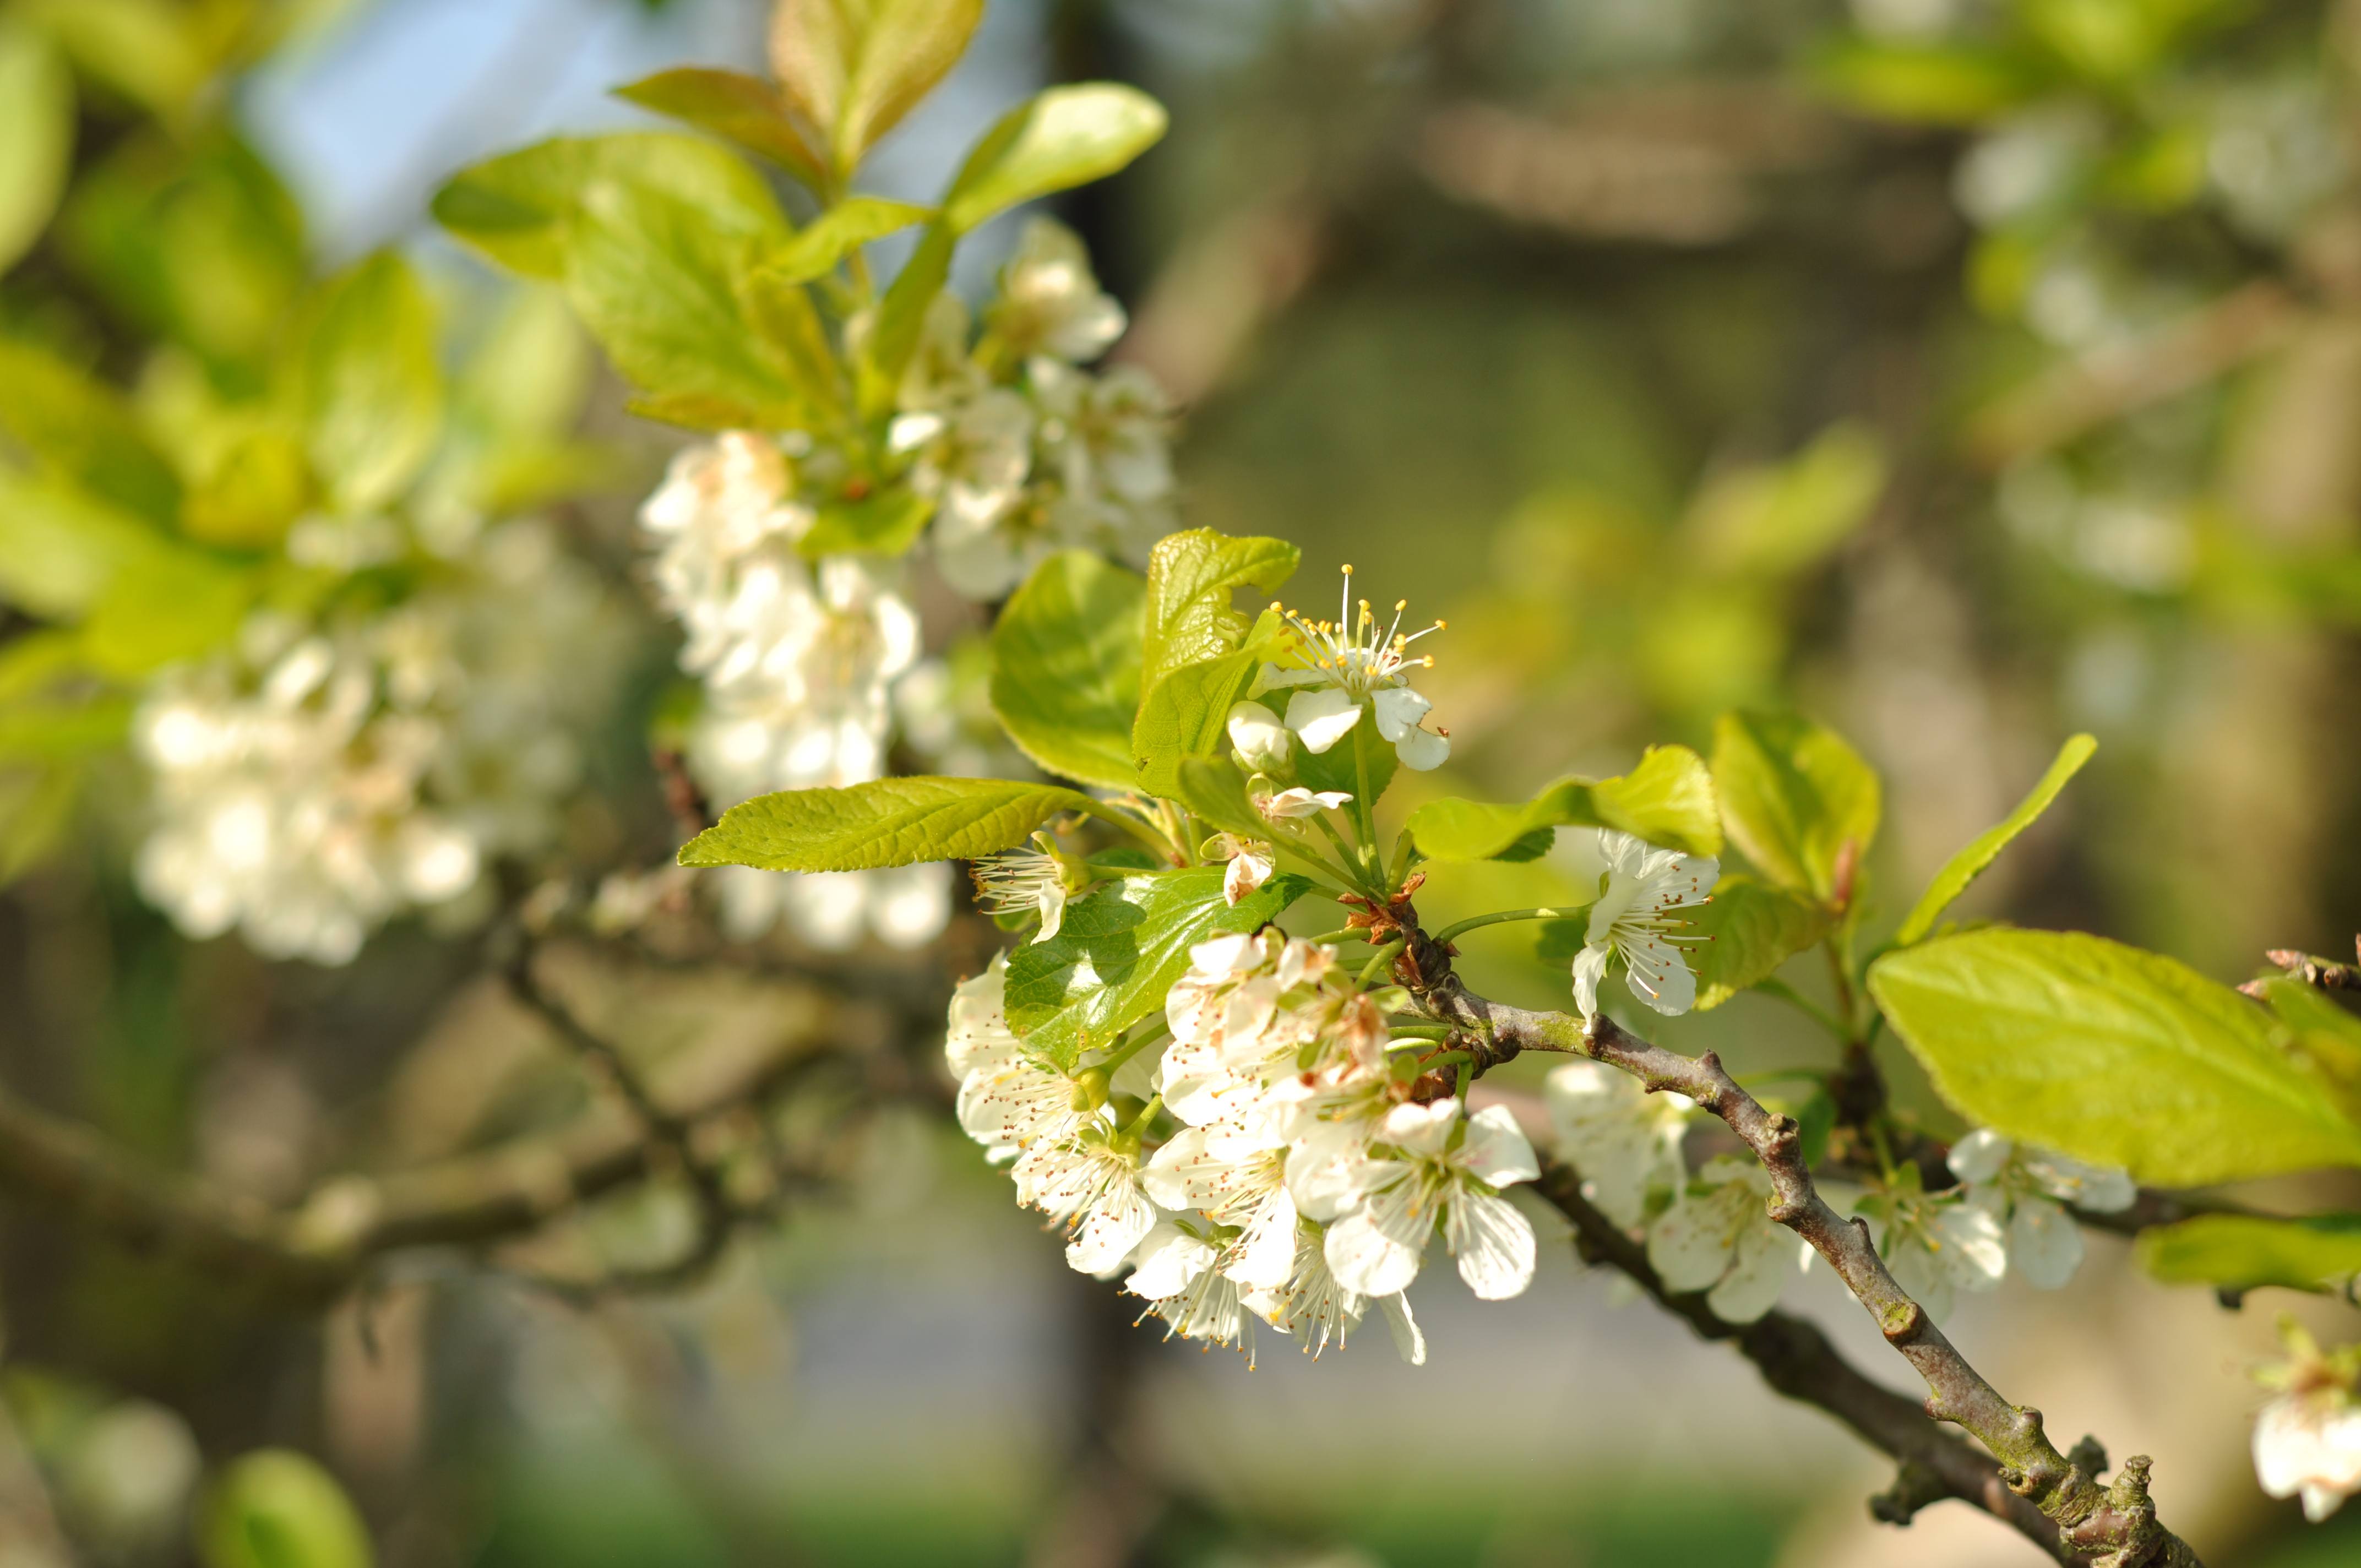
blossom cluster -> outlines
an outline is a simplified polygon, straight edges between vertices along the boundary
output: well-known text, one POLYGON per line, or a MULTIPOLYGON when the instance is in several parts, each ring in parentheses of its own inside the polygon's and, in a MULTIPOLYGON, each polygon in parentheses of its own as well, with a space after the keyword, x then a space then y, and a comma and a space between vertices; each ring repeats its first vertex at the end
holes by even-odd
POLYGON ((2290 1320, 2282 1320, 2281 1330, 2289 1360, 2258 1370, 2257 1378, 2277 1394, 2259 1414, 2252 1439, 2253 1458, 2260 1485, 2273 1497, 2301 1497, 2305 1518, 2315 1524, 2326 1519, 2361 1487, 2361 1344, 2325 1353, 2311 1334, 2290 1320))
POLYGON ((391 609, 302 616, 273 609, 250 616, 232 650, 159 675, 134 717, 134 744, 150 773, 152 824, 136 861, 138 887, 189 936, 203 939, 236 928, 261 953, 335 964, 350 960, 372 930, 395 915, 423 908, 452 918, 476 914, 493 858, 544 850, 560 829, 560 809, 581 773, 580 736, 613 674, 614 609, 593 576, 562 552, 546 528, 523 521, 487 531, 391 609))
POLYGON ((1438 1230, 1470 1290, 1489 1300, 1521 1294, 1534 1272, 1535 1234, 1500 1190, 1539 1174, 1532 1146, 1504 1107, 1469 1113, 1455 1096, 1419 1102, 1410 1065, 1427 1041, 1389 1039, 1385 993, 1364 991, 1340 970, 1331 948, 1268 930, 1215 937, 1191 948, 1191 968, 1170 987, 1163 1014, 1082 1065, 1063 1067, 1029 1051, 1007 1024, 1004 962, 959 988, 946 1043, 962 1127, 1011 1168, 1018 1199, 1067 1229, 1069 1265, 1097 1277, 1117 1276, 1180 1335, 1252 1350, 1252 1319, 1294 1336, 1308 1352, 1344 1343, 1374 1300, 1385 1308, 1405 1358, 1422 1363, 1424 1343, 1404 1298, 1438 1230))
MULTIPOLYGON (((1809 1263, 1810 1248, 1770 1218, 1771 1178, 1753 1161, 1718 1156, 1692 1174, 1682 1149, 1697 1107, 1677 1093, 1649 1094, 1633 1078, 1598 1063, 1578 1061, 1554 1069, 1545 1096, 1560 1151, 1582 1176, 1584 1196, 1618 1225, 1646 1234, 1650 1263, 1673 1290, 1708 1292, 1708 1305, 1728 1321, 1752 1321, 1772 1309, 1791 1272, 1809 1263)), ((1853 1200, 1898 1285, 1938 1321, 1949 1316, 1960 1292, 1994 1289, 2012 1266, 2037 1289, 2063 1287, 2082 1260, 2083 1243, 2069 1207, 2107 1213, 2129 1208, 2136 1190, 2127 1174, 2020 1146, 1988 1130, 1977 1130, 1952 1146, 1948 1162, 1957 1185, 1929 1192, 1916 1165, 1903 1164, 1883 1184, 1853 1200)))
MULTIPOLYGON (((717 809, 770 791, 855 785, 884 776, 895 740, 946 768, 994 765, 959 746, 948 667, 921 656, 923 635, 900 562, 883 555, 812 550, 824 511, 857 501, 873 507, 892 486, 931 510, 926 549, 941 577, 965 597, 991 600, 1012 590, 1038 560, 1060 548, 1091 547, 1137 560, 1170 525, 1170 413, 1152 382, 1136 369, 1084 370, 1124 330, 1123 309, 1099 290, 1079 239, 1049 219, 1029 224, 975 334, 965 303, 948 291, 935 302, 887 435, 884 472, 843 442, 810 432, 730 433, 684 450, 642 510, 657 598, 686 631, 679 663, 700 683, 703 705, 686 742, 686 766, 717 809)), ((755 938, 784 921, 803 941, 826 949, 847 948, 870 933, 895 946, 917 946, 938 935, 950 916, 948 868, 925 866, 786 877, 735 867, 716 873, 722 923, 735 937, 755 938)))

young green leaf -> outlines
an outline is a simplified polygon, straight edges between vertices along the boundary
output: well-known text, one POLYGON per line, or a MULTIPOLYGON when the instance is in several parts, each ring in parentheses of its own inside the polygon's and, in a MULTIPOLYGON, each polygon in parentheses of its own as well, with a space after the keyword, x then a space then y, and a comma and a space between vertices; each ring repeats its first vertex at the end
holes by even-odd
POLYGON ((876 869, 941 860, 973 859, 1017 845, 1049 817, 1071 811, 1107 816, 1110 809, 1079 791, 1017 781, 923 776, 886 778, 846 788, 818 788, 764 795, 728 809, 722 818, 680 850, 677 862, 685 866, 749 865, 763 870, 813 872, 876 869))
POLYGON ((1175 798, 1194 815, 1220 829, 1248 839, 1271 839, 1273 828, 1257 814, 1246 793, 1245 779, 1228 757, 1182 757, 1173 771, 1175 798))
POLYGON ((1027 756, 1049 772, 1111 790, 1133 787, 1132 729, 1139 701, 1139 635, 1144 584, 1139 576, 1085 551, 1067 551, 1045 559, 1005 605, 992 632, 991 702, 1005 729, 1027 756))
POLYGON ((1311 888, 1306 879, 1281 872, 1234 907, 1224 899, 1223 869, 1210 866, 1125 877, 1069 905, 1058 936, 1016 948, 1007 962, 1005 1004, 1007 1020, 1030 1050, 1068 1069, 1083 1050, 1108 1045, 1123 1029, 1163 1007, 1167 992, 1189 967, 1189 948, 1222 932, 1253 930, 1272 920, 1311 888))
POLYGON ((944 219, 954 233, 964 234, 1005 208, 1114 174, 1162 137, 1168 116, 1159 103, 1134 88, 1112 82, 1090 82, 1050 88, 1007 115, 977 144, 944 196, 944 219))
POLYGON ((760 240, 717 225, 706 210, 665 189, 637 180, 600 178, 588 184, 566 229, 566 278, 567 297, 624 377, 660 399, 701 399, 714 422, 766 428, 799 424, 807 399, 785 358, 754 328, 739 293, 752 257, 785 238, 785 221, 776 217, 760 240))
POLYGON ((292 430, 262 422, 226 444, 185 499, 181 518, 181 532, 201 543, 234 548, 263 548, 277 543, 313 501, 317 488, 302 443, 292 430))
POLYGON ((194 1530, 197 1554, 206 1568, 371 1568, 375 1561, 366 1524, 335 1479, 313 1459, 291 1450, 262 1450, 247 1454, 230 1464, 208 1488, 194 1530))
POLYGON ((1839 424, 1828 429, 1784 463, 1741 468, 1718 477, 1708 484, 1685 521, 1684 533, 1701 565, 1719 573, 1776 576, 1792 574, 1819 559, 1866 521, 1884 484, 1886 467, 1876 440, 1858 425, 1839 424))
POLYGON ((2065 742, 2048 772, 2030 792, 2001 822, 1976 838, 1943 865, 1894 937, 1895 946, 1909 946, 1930 933, 1937 919, 1982 872, 2010 842, 2026 829, 2048 807, 2097 749, 2094 738, 2080 733, 2065 742))
POLYGON ((1795 715, 1732 711, 1717 722, 1711 774, 1730 839, 1771 880, 1828 903, 1838 899, 1838 871, 1849 846, 1855 862, 1871 849, 1880 822, 1880 785, 1876 775, 1837 733, 1795 715))
POLYGON ((902 376, 921 336, 928 313, 947 280, 957 240, 939 220, 929 225, 879 303, 876 323, 863 352, 861 401, 864 411, 881 414, 891 407, 902 376))
POLYGON ((772 159, 813 190, 822 190, 830 183, 823 154, 811 147, 791 113, 785 94, 774 83, 745 73, 712 68, 687 67, 664 71, 614 91, 616 96, 654 112, 692 125, 772 159))
POLYGON ((400 494, 432 455, 442 431, 443 394, 434 306, 412 269, 398 255, 380 251, 328 284, 308 336, 302 345, 297 374, 311 462, 340 510, 356 513, 380 509, 400 494))
POLYGON ((934 209, 871 196, 855 195, 831 208, 761 263, 761 269, 790 282, 802 283, 831 273, 848 253, 874 240, 935 217, 934 209))
POLYGON ((1139 704, 1129 738, 1131 757, 1140 787, 1158 796, 1173 797, 1179 787, 1179 769, 1185 759, 1215 757, 1225 748, 1227 715, 1251 685, 1261 659, 1254 650, 1243 650, 1169 671, 1139 704))
POLYGON ((555 280, 566 276, 567 223, 588 188, 599 180, 620 181, 662 192, 703 216, 716 231, 773 247, 785 241, 788 229, 763 177, 742 159, 704 138, 667 132, 633 132, 589 137, 555 137, 488 160, 458 173, 437 192, 431 210, 445 230, 504 267, 529 277, 555 280))
POLYGON ((0 273, 30 249, 54 213, 70 171, 75 126, 75 105, 71 72, 49 37, 12 16, 0 16, 0 273))
POLYGON ((54 478, 13 477, 0 470, 0 598, 36 616, 55 620, 77 620, 89 612, 118 576, 127 568, 170 554, 172 542, 135 518, 72 486, 54 478))
POLYGON ((2361 1274, 2361 1215, 2335 1214, 2287 1218, 2223 1213, 2204 1214, 2141 1233, 2136 1249, 2140 1264, 2153 1277, 2166 1283, 2200 1284, 2237 1291, 2273 1287, 2318 1291, 2337 1287, 2361 1274))
POLYGON ((1849 39, 1824 52, 1814 70, 1823 92, 1840 104, 1879 117, 1942 125, 1975 125, 2000 114, 2042 88, 2042 75, 2026 56, 1995 49, 1978 49, 1956 43, 1928 44, 1849 39))
POLYGON ((181 486, 171 466, 148 443, 130 411, 111 389, 43 348, 0 338, 0 429, 43 468, 80 486, 96 498, 166 528, 177 521, 181 486))
POLYGON ((1651 748, 1631 773, 1597 782, 1573 777, 1550 785, 1522 805, 1488 804, 1454 797, 1428 803, 1411 814, 1408 825, 1421 853, 1430 859, 1467 861, 1496 858, 1539 830, 1578 825, 1615 828, 1691 854, 1717 856, 1723 846, 1712 784, 1702 760, 1684 746, 1651 748))
POLYGON ((1692 934, 1707 940, 1687 951, 1698 982, 1697 1010, 1710 1009, 1774 973, 1787 959, 1820 942, 1834 920, 1826 906, 1741 872, 1722 875, 1704 907, 1687 914, 1692 934))
POLYGON ((819 508, 812 528, 796 543, 798 552, 811 560, 840 554, 869 554, 896 556, 907 554, 934 513, 935 501, 906 488, 881 488, 856 501, 838 501, 819 508))
POLYGON ((1143 686, 1149 690, 1172 669, 1224 655, 1238 648, 1253 622, 1253 617, 1232 607, 1232 593, 1242 587, 1271 594, 1294 573, 1301 554, 1295 545, 1275 538, 1227 536, 1207 528, 1169 534, 1155 546, 1148 569, 1143 648, 1143 686))
POLYGON ((788 103, 829 137, 833 167, 840 177, 850 174, 868 148, 905 116, 950 71, 963 52, 983 14, 983 0, 780 0, 774 12, 770 41, 771 62, 788 103))
POLYGON ((1943 1097, 1965 1117, 2010 1136, 2101 1164, 2121 1166, 2146 1182, 2191 1187, 2361 1161, 2361 1129, 2342 1113, 2323 1084, 2277 1046, 2269 1015, 2246 999, 2170 959, 2089 935, 1987 927, 1887 953, 1870 968, 1869 987, 1890 1022, 1926 1067, 1943 1097))

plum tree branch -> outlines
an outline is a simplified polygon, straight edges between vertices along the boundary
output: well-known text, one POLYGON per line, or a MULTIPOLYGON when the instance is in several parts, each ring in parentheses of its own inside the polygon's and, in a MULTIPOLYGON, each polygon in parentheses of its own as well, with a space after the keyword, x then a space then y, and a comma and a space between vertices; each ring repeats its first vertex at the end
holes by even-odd
MULTIPOLYGON (((347 1174, 326 1179, 295 1204, 278 1209, 189 1176, 155 1169, 89 1126, 45 1110, 0 1087, 0 1188, 129 1247, 171 1258, 241 1289, 299 1308, 316 1307, 346 1292, 392 1253, 435 1247, 482 1248, 534 1233, 585 1201, 664 1172, 675 1158, 634 1110, 609 1102, 558 1128, 418 1168, 380 1175, 347 1174)), ((658 1114, 686 1140, 771 1098, 812 1058, 861 1032, 841 1006, 807 988, 781 999, 777 1027, 758 1039, 723 1036, 667 1059, 645 1074, 642 1091, 658 1114)))
POLYGON ((1811 1244, 1927 1385, 1927 1415, 1961 1427, 1991 1451, 2011 1492, 2032 1502, 2043 1522, 2032 1539, 2065 1562, 2102 1568, 2201 1568, 2195 1553, 2158 1521, 2147 1486, 2149 1460, 2134 1455, 2104 1487, 2048 1439, 2037 1409, 2011 1404, 1969 1362, 1893 1279, 1861 1221, 1844 1219, 1817 1192, 1804 1158, 1796 1120, 1770 1112, 1729 1076, 1713 1052, 1691 1058, 1636 1038, 1603 1015, 1588 1023, 1563 1013, 1522 1009, 1489 1001, 1466 990, 1451 969, 1449 952, 1402 918, 1411 943, 1395 972, 1437 1017, 1462 1029, 1480 1071, 1530 1048, 1580 1054, 1631 1073, 1653 1091, 1681 1092, 1720 1119, 1758 1157, 1773 1183, 1771 1216, 1811 1244))

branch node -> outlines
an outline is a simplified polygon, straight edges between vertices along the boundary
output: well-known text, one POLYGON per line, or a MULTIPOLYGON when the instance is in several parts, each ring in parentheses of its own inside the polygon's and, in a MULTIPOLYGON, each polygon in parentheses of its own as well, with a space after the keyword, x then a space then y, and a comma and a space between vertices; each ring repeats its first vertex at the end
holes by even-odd
POLYGON ((1950 1493, 1940 1475, 1930 1466, 1914 1458, 1905 1458, 1900 1462, 1894 1483, 1885 1490, 1872 1495, 1867 1501, 1871 1516, 1880 1522, 1899 1527, 1907 1527, 1920 1509, 1945 1499, 1950 1493))
POLYGON ((2068 1451, 2067 1457, 2071 1466, 2094 1480, 2108 1468, 2107 1453, 2102 1442, 2093 1434, 2086 1434, 2068 1451))
POLYGON ((1919 1306, 1914 1301, 1903 1300, 1886 1308, 1879 1315, 1881 1330, 1888 1343, 1898 1344, 1916 1335, 1924 1324, 1925 1317, 1919 1306))

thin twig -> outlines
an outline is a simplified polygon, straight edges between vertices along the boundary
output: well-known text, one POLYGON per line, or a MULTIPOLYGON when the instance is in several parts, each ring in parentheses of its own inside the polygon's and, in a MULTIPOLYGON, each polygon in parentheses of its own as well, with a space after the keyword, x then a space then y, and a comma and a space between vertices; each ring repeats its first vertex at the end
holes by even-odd
POLYGON ((1773 1183, 1770 1216, 1805 1238, 1822 1256, 1927 1385, 1927 1414, 1961 1426, 1996 1455, 2010 1490, 2032 1501, 2046 1521, 2033 1540, 2065 1561, 2116 1568, 2200 1568, 2194 1552, 2158 1522, 2147 1488, 2148 1460, 2139 1455, 2126 1461, 2109 1487, 2076 1466, 2047 1438, 2038 1410, 2009 1403, 1965 1358, 1891 1276, 1861 1221, 1840 1217, 1815 1190, 1801 1151, 1800 1128, 1794 1117, 1772 1113, 1731 1079, 1713 1052, 1691 1058, 1638 1039, 1602 1015, 1588 1023, 1563 1013, 1532 1011, 1494 1003, 1466 991, 1450 970, 1448 955, 1412 926, 1411 946, 1397 971, 1435 1015, 1465 1029, 1480 1069, 1499 1064, 1529 1048, 1581 1054, 1630 1072, 1653 1091, 1678 1091, 1720 1119, 1755 1154, 1773 1183))

